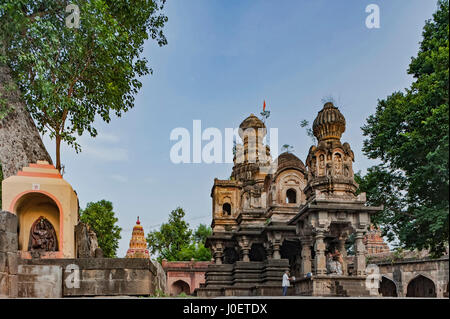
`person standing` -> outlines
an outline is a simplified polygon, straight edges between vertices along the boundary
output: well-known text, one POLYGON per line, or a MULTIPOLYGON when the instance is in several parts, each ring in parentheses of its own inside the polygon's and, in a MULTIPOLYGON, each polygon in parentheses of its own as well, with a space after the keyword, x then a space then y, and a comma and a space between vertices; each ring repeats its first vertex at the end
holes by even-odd
POLYGON ((289 275, 289 270, 286 270, 283 276, 282 281, 282 290, 283 296, 286 296, 287 294, 288 288, 290 285, 291 276, 290 278, 289 275))

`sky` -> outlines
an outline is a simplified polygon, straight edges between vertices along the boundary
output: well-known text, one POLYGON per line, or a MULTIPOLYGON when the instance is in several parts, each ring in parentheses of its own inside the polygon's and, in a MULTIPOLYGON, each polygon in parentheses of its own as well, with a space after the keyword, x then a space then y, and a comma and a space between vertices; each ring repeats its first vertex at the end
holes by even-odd
MULTIPOLYGON (((122 237, 119 243, 118 257, 124 257, 128 248, 131 232, 138 215, 146 233, 167 221, 169 213, 179 206, 186 211, 186 219, 193 229, 201 223, 210 225, 212 217, 210 192, 215 178, 226 179, 230 176, 232 164, 181 163, 175 165, 170 159, 170 150, 176 142, 169 139, 171 131, 180 126, 193 133, 193 120, 201 120, 202 129, 213 127, 220 129, 235 128, 251 113, 260 114, 264 99, 271 114, 266 124, 269 128, 278 128, 278 145, 291 144, 294 152, 303 162, 313 141, 298 123, 304 119, 312 122, 323 105, 322 100, 331 96, 345 117, 347 125, 341 140, 350 144, 355 154, 354 170, 363 172, 377 162, 365 157, 361 150, 364 138, 361 129, 367 117, 375 112, 377 101, 409 86, 413 80, 407 72, 411 57, 417 54, 423 26, 436 9, 436 0, 348 0, 344 1, 320 0, 311 1, 303 0, 266 1, 262 0, 168 0, 164 10, 169 19, 164 29, 169 44, 162 47, 149 40, 145 45, 143 53, 154 73, 139 79, 144 84, 136 97, 135 107, 120 118, 115 118, 107 124, 97 120, 98 137, 92 138, 86 134, 78 139, 83 149, 80 154, 65 146, 62 150, 62 162, 65 167, 64 177, 78 194, 81 208, 85 208, 87 203, 106 199, 113 203, 122 237), (373 3, 380 7, 380 28, 366 28, 366 6, 373 3)), ((44 143, 54 159, 54 142, 44 136, 44 143)))

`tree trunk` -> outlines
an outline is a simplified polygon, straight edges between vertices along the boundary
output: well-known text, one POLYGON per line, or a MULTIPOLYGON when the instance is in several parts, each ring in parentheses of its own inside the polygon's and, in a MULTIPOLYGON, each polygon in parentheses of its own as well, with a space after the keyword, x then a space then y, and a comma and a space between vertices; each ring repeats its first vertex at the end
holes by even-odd
POLYGON ((57 168, 60 172, 61 170, 61 159, 60 154, 61 136, 58 134, 57 133, 55 140, 56 138, 56 170, 57 168))
POLYGON ((0 120, 0 161, 3 171, 3 179, 14 175, 23 167, 40 160, 44 160, 52 163, 51 158, 44 145, 34 122, 26 108, 18 89, 12 90, 7 88, 14 83, 11 77, 9 68, 4 65, 0 65, 0 98, 6 99, 6 107, 10 109, 6 116, 0 120))

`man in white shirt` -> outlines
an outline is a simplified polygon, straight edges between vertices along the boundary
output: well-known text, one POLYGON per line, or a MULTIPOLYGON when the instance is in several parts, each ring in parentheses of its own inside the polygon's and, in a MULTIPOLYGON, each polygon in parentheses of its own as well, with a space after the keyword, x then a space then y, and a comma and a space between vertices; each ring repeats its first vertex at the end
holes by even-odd
POLYGON ((285 296, 287 295, 288 287, 290 286, 290 282, 291 278, 289 276, 289 270, 286 270, 283 276, 282 281, 283 296, 285 296))

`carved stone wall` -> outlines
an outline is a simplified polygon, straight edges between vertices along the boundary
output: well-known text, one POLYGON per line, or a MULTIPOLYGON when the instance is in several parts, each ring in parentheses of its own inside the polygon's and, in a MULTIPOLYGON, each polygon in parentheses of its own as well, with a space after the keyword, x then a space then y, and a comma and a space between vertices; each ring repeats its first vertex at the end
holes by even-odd
POLYGON ((18 291, 17 292, 18 284, 18 260, 17 251, 18 247, 17 228, 17 216, 11 213, 4 211, 0 211, 0 298, 17 297, 18 291))

